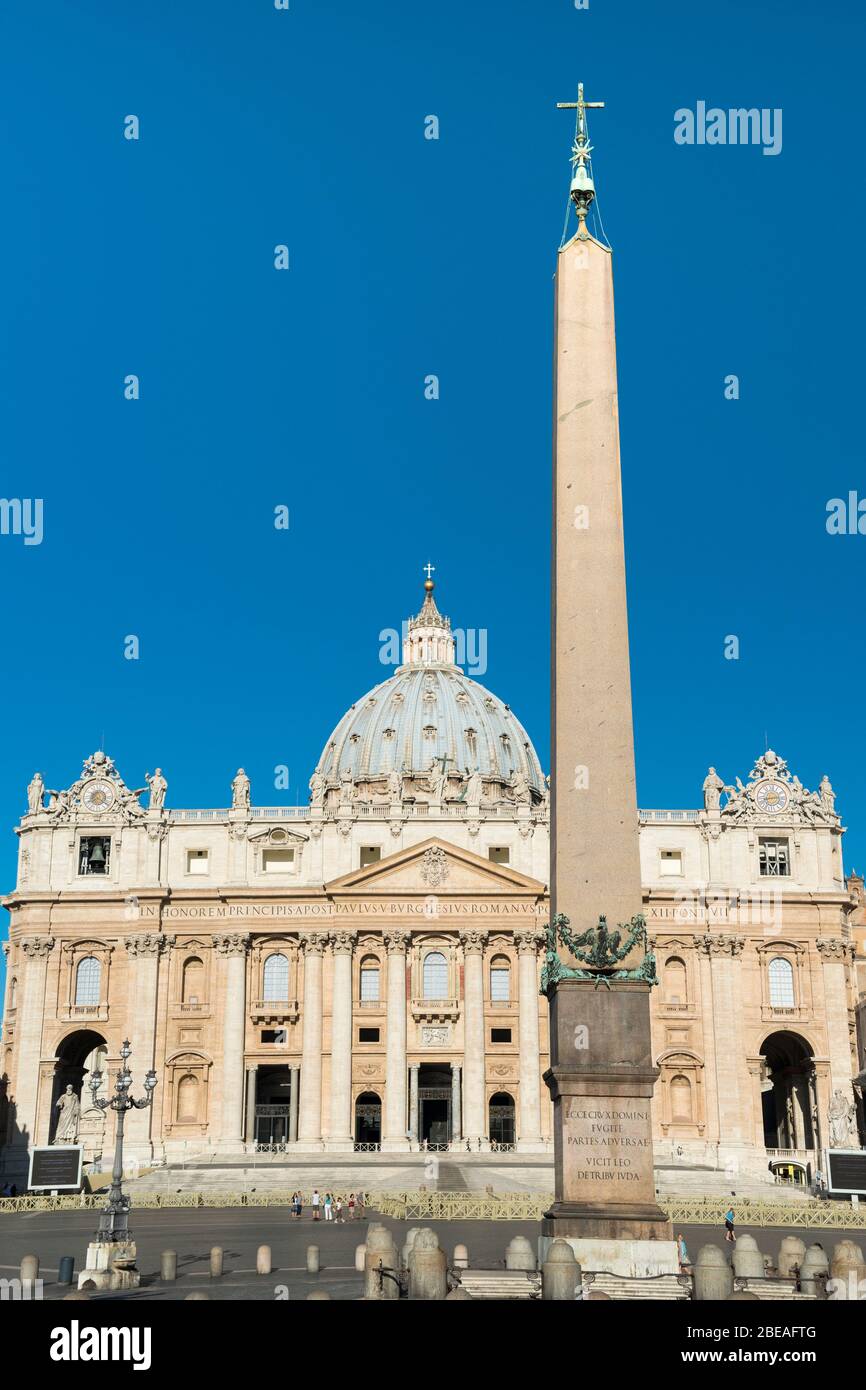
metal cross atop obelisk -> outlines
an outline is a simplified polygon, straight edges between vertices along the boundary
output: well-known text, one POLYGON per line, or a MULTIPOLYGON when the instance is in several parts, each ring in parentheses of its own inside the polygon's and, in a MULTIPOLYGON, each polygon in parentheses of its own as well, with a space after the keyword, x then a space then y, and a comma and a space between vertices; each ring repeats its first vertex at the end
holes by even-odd
POLYGON ((588 142, 585 114, 586 109, 604 109, 605 102, 585 102, 583 83, 578 83, 578 98, 576 102, 557 103, 557 109, 575 109, 577 113, 577 125, 575 139, 572 150, 571 161, 574 169, 571 187, 571 197, 574 203, 582 231, 589 207, 595 195, 594 185, 586 165, 592 149, 588 142))

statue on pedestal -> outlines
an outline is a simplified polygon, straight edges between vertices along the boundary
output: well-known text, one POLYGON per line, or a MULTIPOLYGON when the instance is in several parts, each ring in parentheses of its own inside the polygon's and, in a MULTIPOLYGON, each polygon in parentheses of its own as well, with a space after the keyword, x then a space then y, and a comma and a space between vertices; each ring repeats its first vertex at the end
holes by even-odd
POLYGON ((322 806, 324 803, 326 784, 324 776, 318 772, 314 772, 309 783, 309 787, 311 794, 311 804, 314 806, 322 806))
POLYGON ((66 1087, 64 1094, 56 1101, 56 1107, 60 1112, 58 1117, 53 1144, 73 1144, 77 1142, 78 1137, 80 1113, 80 1102, 71 1084, 66 1087))
POLYGON ((830 1139, 830 1147, 844 1149, 856 1144, 856 1111, 853 1101, 849 1099, 841 1088, 837 1088, 833 1093, 828 1112, 830 1139))
POLYGON ((161 769, 157 767, 152 777, 148 772, 144 776, 150 790, 149 806, 151 810, 156 809, 163 810, 167 788, 167 782, 161 773, 161 769))
POLYGON ((36 772, 33 777, 27 788, 28 810, 30 814, 35 814, 43 809, 44 782, 40 772, 36 772))
POLYGON ((719 811, 721 792, 726 789, 723 781, 718 775, 715 768, 711 766, 703 783, 704 807, 706 811, 719 811))
POLYGON ((250 780, 245 773, 243 768, 239 768, 236 775, 231 784, 232 794, 232 810, 249 809, 251 802, 250 780))

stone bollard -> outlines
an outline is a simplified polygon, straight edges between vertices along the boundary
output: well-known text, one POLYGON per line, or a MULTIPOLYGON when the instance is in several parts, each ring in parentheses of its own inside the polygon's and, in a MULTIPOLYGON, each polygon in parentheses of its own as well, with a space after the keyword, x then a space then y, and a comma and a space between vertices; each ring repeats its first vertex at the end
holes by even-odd
POLYGON ((454 1249, 452 1264, 453 1268, 458 1269, 468 1269, 470 1266, 468 1248, 462 1244, 457 1244, 454 1249))
POLYGON ((258 1275, 270 1275, 272 1271, 272 1263, 271 1248, 267 1245, 262 1245, 257 1249, 256 1264, 256 1271, 258 1275))
POLYGON ((406 1236, 401 1252, 401 1268, 408 1271, 409 1257, 415 1240, 421 1228, 413 1227, 407 1231, 406 1236))
POLYGON ((331 1296, 326 1290, 315 1290, 306 1295, 306 1301, 326 1300, 331 1301, 331 1296))
POLYGON ((866 1291, 866 1268, 864 1264, 863 1254, 858 1244, 851 1239, 844 1239, 834 1247, 830 1270, 835 1285, 830 1291, 835 1299, 854 1300, 860 1299, 866 1291))
POLYGON ((611 1301, 611 1295, 599 1290, 595 1290, 587 1293, 583 1301, 611 1301))
POLYGON ((778 1277, 792 1278, 801 1266, 805 1253, 805 1244, 799 1237, 787 1236, 781 1242, 777 1264, 778 1277))
POLYGON ((176 1251, 170 1249, 162 1252, 160 1262, 160 1279, 165 1282, 172 1282, 176 1280, 177 1274, 177 1255, 176 1251))
POLYGON ((801 1292, 817 1297, 824 1298, 826 1289, 826 1283, 829 1276, 829 1260, 827 1252, 816 1242, 807 1248, 800 1270, 800 1282, 801 1292))
POLYGON ((59 1262, 58 1279, 58 1284, 63 1285, 72 1285, 74 1274, 74 1256, 62 1256, 59 1262))
POLYGON ((356 1247, 355 1254, 355 1267, 356 1271, 363 1272, 365 1268, 366 1246, 362 1244, 356 1247))
POLYGON ((554 1239, 548 1248, 545 1260, 542 1265, 542 1298, 546 1301, 573 1301, 581 1281, 581 1270, 572 1247, 564 1239, 554 1239))
POLYGON ((184 1301, 210 1301, 210 1295, 202 1291, 197 1291, 186 1295, 184 1301))
POLYGON ((309 1245, 306 1250, 306 1268, 308 1273, 317 1275, 320 1271, 320 1253, 318 1245, 309 1245))
POLYGON ((223 1275, 224 1265, 224 1255, 223 1248, 218 1246, 211 1247, 209 1262, 210 1278, 218 1278, 223 1275))
POLYGON ((757 1245, 755 1238, 747 1234, 743 1234, 738 1239, 734 1248, 732 1258, 734 1273, 738 1278, 761 1279, 765 1278, 765 1269, 764 1258, 757 1245))
POLYGON ((472 1296, 461 1286, 457 1286, 446 1295, 445 1301, 450 1301, 465 1300, 472 1301, 472 1296))
POLYGON ((364 1297, 368 1300, 383 1301, 397 1300, 400 1296, 400 1290, 397 1248, 387 1227, 380 1223, 372 1223, 368 1228, 366 1243, 364 1297))
POLYGON ((20 1266, 20 1280, 23 1285, 29 1282, 35 1282, 39 1276, 39 1256, 30 1254, 23 1257, 20 1266))
POLYGON ((447 1293, 447 1259, 444 1251, 440 1249, 437 1235, 432 1229, 422 1228, 415 1238, 409 1258, 409 1299, 414 1300, 444 1300, 447 1293))
POLYGON ((537 1269, 537 1260, 531 1243, 526 1237, 516 1236, 510 1242, 506 1250, 505 1261, 505 1270, 513 1270, 533 1272, 537 1269))
POLYGON ((726 1299, 733 1291, 733 1272, 723 1252, 714 1245, 704 1245, 699 1251, 694 1267, 694 1298, 700 1301, 714 1301, 726 1299))

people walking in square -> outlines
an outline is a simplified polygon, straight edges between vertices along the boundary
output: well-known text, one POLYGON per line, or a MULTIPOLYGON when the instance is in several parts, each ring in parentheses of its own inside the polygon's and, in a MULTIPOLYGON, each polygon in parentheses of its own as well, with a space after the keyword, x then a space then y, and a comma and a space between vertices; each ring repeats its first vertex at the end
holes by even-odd
POLYGON ((691 1265, 691 1262, 684 1235, 680 1233, 677 1237, 678 1260, 680 1272, 685 1273, 691 1265))
POLYGON ((326 1223, 331 1221, 333 1218, 333 1200, 330 1193, 326 1193, 324 1200, 324 1214, 326 1223))
POLYGON ((320 1209, 321 1201, 318 1189, 314 1189, 312 1196, 313 1220, 318 1222, 320 1219, 320 1209))
POLYGON ((724 1218, 725 1226, 725 1241, 733 1243, 736 1241, 736 1235, 734 1229, 734 1224, 735 1216, 733 1208, 731 1206, 727 1211, 724 1218))
POLYGON ((349 1220, 352 1221, 355 1219, 355 1193, 350 1193, 348 1201, 348 1212, 349 1220))
POLYGON ((344 1219, 344 1207, 342 1198, 338 1196, 335 1203, 335 1221, 343 1225, 344 1219))

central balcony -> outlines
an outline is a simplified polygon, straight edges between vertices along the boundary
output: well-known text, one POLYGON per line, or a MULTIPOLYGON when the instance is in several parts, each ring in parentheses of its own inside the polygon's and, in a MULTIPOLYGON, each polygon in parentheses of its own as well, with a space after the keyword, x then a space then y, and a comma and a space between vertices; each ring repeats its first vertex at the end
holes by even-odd
POLYGON ((455 1020, 459 1015, 459 1001, 455 999, 412 999, 411 1004, 411 1013, 414 1021, 433 1022, 455 1020))

